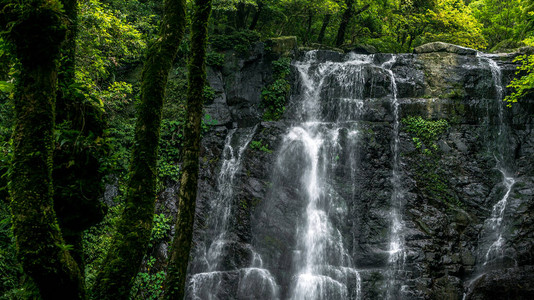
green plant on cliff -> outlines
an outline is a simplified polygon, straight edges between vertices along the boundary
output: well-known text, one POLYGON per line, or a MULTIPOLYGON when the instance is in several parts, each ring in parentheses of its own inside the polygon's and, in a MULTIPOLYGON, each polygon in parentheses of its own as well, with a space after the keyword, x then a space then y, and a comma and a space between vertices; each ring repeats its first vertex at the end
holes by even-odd
POLYGON ((412 139, 417 149, 420 149, 423 154, 429 154, 432 150, 436 151, 438 148, 436 142, 440 135, 441 135, 449 128, 449 124, 447 120, 443 119, 432 121, 434 120, 426 120, 419 116, 409 116, 401 120, 404 125, 404 130, 409 133, 413 135, 412 139), (424 144, 426 148, 422 148, 424 144))
POLYGON ((273 152, 272 150, 267 147, 269 146, 265 144, 264 145, 262 140, 258 141, 255 140, 251 141, 249 147, 253 150, 257 150, 262 151, 267 153, 271 153, 273 152))
POLYGON ((411 134, 411 138, 417 151, 408 154, 407 159, 412 161, 411 165, 416 183, 417 187, 426 198, 449 205, 458 206, 463 206, 451 188, 451 184, 446 170, 442 168, 441 154, 436 143, 440 136, 446 132, 450 126, 447 120, 443 119, 435 120, 428 120, 424 119, 420 116, 408 116, 401 121, 404 126, 404 130, 411 134))
POLYGON ((272 62, 273 76, 273 82, 265 87, 262 91, 262 106, 265 110, 262 118, 267 121, 275 121, 281 119, 285 111, 290 89, 290 85, 288 79, 290 72, 290 65, 291 59, 287 57, 283 57, 272 62))

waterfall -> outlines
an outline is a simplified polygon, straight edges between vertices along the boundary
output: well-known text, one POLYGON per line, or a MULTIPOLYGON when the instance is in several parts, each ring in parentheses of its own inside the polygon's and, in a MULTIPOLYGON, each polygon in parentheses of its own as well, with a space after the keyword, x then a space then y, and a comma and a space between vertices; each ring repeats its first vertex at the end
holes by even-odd
POLYGON ((391 59, 383 63, 381 67, 387 71, 391 79, 391 98, 394 115, 393 130, 393 143, 392 147, 393 159, 393 163, 391 180, 393 188, 391 199, 391 209, 390 213, 391 219, 390 239, 389 250, 389 256, 388 260, 390 267, 388 271, 388 278, 386 299, 397 299, 396 293, 400 290, 396 286, 396 274, 404 269, 405 260, 404 237, 403 238, 404 226, 401 214, 403 192, 401 182, 400 168, 399 147, 400 142, 399 133, 399 104, 397 98, 397 86, 394 74, 391 69, 396 61, 396 56, 392 55, 391 59))
POLYGON ((222 165, 217 180, 218 192, 211 208, 211 213, 207 223, 208 230, 204 240, 210 246, 200 247, 200 253, 196 255, 195 261, 202 266, 203 271, 192 275, 189 284, 189 298, 194 299, 222 299, 219 293, 225 280, 232 281, 236 279, 231 276, 238 276, 238 296, 242 295, 240 299, 246 299, 254 291, 266 299, 278 299, 278 287, 275 280, 268 270, 264 269, 261 257, 250 247, 252 258, 251 267, 237 270, 226 270, 222 263, 227 251, 227 246, 233 242, 229 229, 229 220, 233 212, 234 189, 236 173, 241 169, 243 155, 256 131, 256 127, 241 129, 237 136, 238 129, 230 130, 225 140, 225 144, 222 155, 222 165), (232 146, 234 142, 238 147, 232 146))
POLYGON ((495 204, 492 209, 491 217, 486 220, 484 226, 484 231, 489 235, 488 238, 491 243, 485 252, 483 260, 483 268, 495 261, 499 261, 503 258, 502 247, 505 241, 503 234, 505 229, 503 225, 504 216, 510 194, 515 182, 510 164, 507 158, 507 147, 509 135, 508 127, 504 119, 504 105, 503 101, 504 93, 504 87, 502 83, 502 73, 500 68, 496 62, 488 55, 477 54, 482 61, 487 63, 491 71, 496 93, 496 104, 498 108, 498 129, 497 136, 492 143, 495 143, 493 153, 496 163, 496 169, 501 173, 503 178, 501 183, 504 188, 504 194, 500 201, 495 204))
POLYGON ((337 169, 349 166, 352 181, 350 190, 353 198, 355 193, 354 178, 356 172, 354 151, 358 140, 358 121, 363 105, 363 89, 365 77, 362 71, 364 65, 368 65, 372 57, 354 55, 344 62, 331 62, 317 63, 314 56, 316 52, 309 52, 304 60, 295 64, 301 82, 301 101, 295 111, 297 122, 288 131, 278 152, 277 165, 274 176, 279 176, 296 170, 289 170, 287 166, 296 159, 304 162, 302 169, 297 171, 294 184, 303 195, 306 205, 296 229, 296 249, 293 255, 293 264, 294 274, 289 293, 289 299, 359 299, 361 295, 361 280, 359 272, 355 268, 340 226, 347 222, 348 204, 343 197, 339 196, 341 192, 331 183, 337 169), (326 101, 330 104, 324 107, 326 101))

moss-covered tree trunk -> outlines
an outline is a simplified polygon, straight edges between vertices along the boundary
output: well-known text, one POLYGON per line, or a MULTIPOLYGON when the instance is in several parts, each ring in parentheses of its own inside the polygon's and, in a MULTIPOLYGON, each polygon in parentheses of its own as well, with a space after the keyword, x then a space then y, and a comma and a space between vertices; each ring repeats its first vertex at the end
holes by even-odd
POLYGON ((11 7, 10 13, 18 17, 9 33, 9 37, 15 47, 20 63, 20 74, 18 78, 15 99, 16 118, 13 139, 13 149, 14 153, 11 170, 10 182, 12 219, 18 255, 25 272, 33 278, 39 289, 43 299, 84 299, 83 281, 80 270, 67 249, 60 231, 53 206, 52 163, 52 152, 54 145, 55 101, 57 85, 59 49, 65 35, 65 21, 62 14, 60 2, 56 0, 34 0, 23 2, 11 7))
POLYGON ((198 183, 201 124, 203 107, 203 99, 202 92, 206 79, 205 61, 206 51, 207 28, 213 0, 195 0, 192 20, 191 41, 191 56, 188 68, 187 121, 184 133, 184 142, 183 155, 184 161, 180 181, 180 187, 178 195, 178 213, 175 228, 175 234, 172 245, 165 286, 165 298, 183 300, 185 293, 185 283, 191 247, 198 183))
POLYGON ((164 14, 160 30, 160 36, 149 48, 142 75, 141 92, 141 101, 139 106, 134 141, 124 213, 118 223, 117 230, 112 243, 95 284, 96 299, 128 299, 132 281, 138 271, 149 242, 152 227, 156 193, 156 167, 163 101, 167 78, 184 32, 186 20, 185 16, 185 0, 165 0, 164 7, 164 14))

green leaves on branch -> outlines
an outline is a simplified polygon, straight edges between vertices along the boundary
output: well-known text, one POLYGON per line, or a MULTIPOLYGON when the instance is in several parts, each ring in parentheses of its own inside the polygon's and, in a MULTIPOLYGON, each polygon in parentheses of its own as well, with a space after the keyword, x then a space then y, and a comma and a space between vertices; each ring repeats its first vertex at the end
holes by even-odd
POLYGON ((516 57, 515 61, 521 63, 517 70, 516 75, 524 74, 523 76, 514 78, 511 82, 507 87, 514 89, 513 93, 505 97, 504 101, 508 101, 508 106, 511 107, 512 103, 515 103, 522 98, 523 98, 532 92, 534 88, 534 55, 524 55, 516 57))

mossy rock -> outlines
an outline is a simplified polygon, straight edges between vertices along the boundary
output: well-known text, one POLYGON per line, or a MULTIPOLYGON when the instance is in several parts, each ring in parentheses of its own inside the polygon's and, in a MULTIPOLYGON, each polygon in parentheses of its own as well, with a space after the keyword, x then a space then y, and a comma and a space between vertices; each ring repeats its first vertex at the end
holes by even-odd
POLYGON ((266 41, 266 45, 271 48, 271 51, 278 54, 282 56, 288 56, 297 51, 297 37, 295 36, 284 36, 282 37, 272 38, 266 41))
POLYGON ((414 49, 414 53, 419 54, 426 53, 443 52, 452 53, 460 55, 476 55, 477 51, 473 49, 460 46, 452 44, 441 42, 432 42, 419 46, 414 49))

